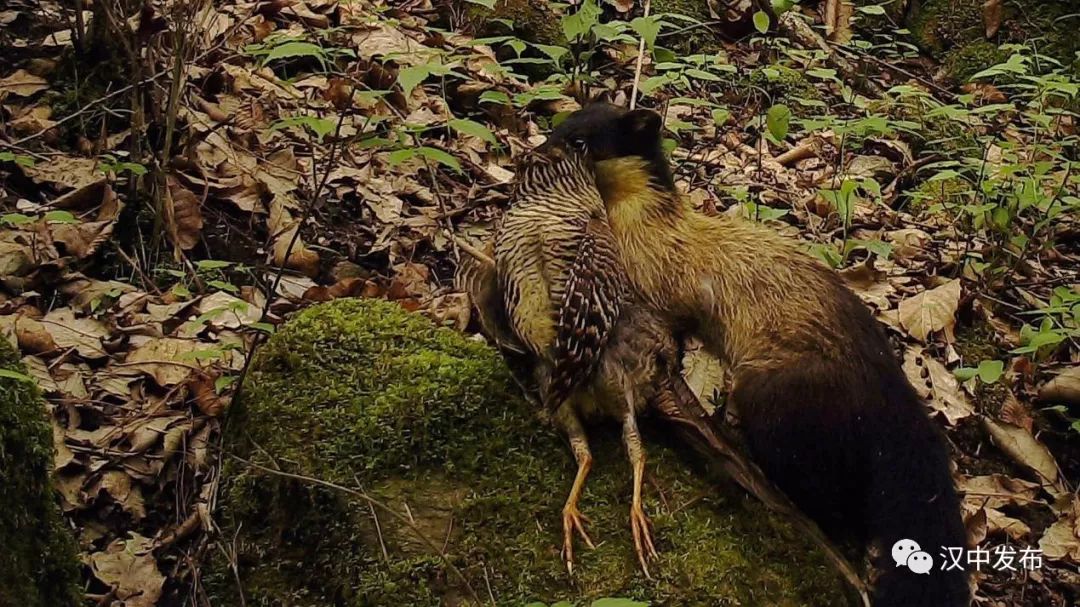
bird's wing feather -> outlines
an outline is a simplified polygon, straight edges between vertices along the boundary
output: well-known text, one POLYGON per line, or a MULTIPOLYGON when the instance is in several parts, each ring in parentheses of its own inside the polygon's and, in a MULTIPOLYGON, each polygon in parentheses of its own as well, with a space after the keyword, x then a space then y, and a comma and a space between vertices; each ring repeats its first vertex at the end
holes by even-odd
POLYGON ((552 408, 559 406, 572 391, 593 372, 620 314, 623 302, 626 297, 628 280, 610 228, 605 219, 595 217, 590 219, 577 244, 577 251, 569 272, 562 300, 559 304, 553 355, 555 363, 547 403, 552 408))
POLYGON ((501 351, 522 354, 527 352, 514 333, 504 307, 502 291, 498 283, 496 267, 493 260, 494 252, 494 243, 489 243, 483 252, 484 258, 468 251, 461 257, 455 277, 456 286, 467 294, 478 312, 480 324, 484 333, 501 351))

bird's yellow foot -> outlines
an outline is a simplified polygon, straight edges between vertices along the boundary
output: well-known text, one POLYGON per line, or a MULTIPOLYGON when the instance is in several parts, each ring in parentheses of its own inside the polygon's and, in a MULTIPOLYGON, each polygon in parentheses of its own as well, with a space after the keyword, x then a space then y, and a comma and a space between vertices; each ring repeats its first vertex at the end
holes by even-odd
POLYGON ((640 503, 632 505, 630 517, 632 534, 636 553, 641 567, 647 579, 651 579, 648 567, 648 562, 658 557, 652 538, 651 525, 640 503))
POLYGON ((573 537, 575 530, 589 548, 596 548, 585 529, 585 525, 589 523, 589 519, 580 512, 575 505, 567 504, 563 510, 563 543, 562 556, 566 565, 568 574, 573 575, 573 537))

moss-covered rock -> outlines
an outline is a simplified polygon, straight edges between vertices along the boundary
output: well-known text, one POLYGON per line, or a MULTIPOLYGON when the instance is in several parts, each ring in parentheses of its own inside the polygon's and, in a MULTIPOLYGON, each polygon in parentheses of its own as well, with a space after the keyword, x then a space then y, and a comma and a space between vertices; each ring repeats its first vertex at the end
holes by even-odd
POLYGON ((1030 42, 1042 54, 1053 58, 1080 71, 1080 62, 1075 54, 1080 50, 1080 37, 1076 36, 1076 30, 1080 23, 1080 15, 1073 0, 1022 0, 1005 2, 1001 22, 992 40, 986 40, 986 28, 983 16, 983 0, 926 0, 908 15, 908 25, 919 46, 937 56, 954 79, 962 81, 979 71, 1002 61, 1008 54, 997 49, 1000 44, 1030 42))
POLYGON ((721 491, 654 437, 649 440, 649 471, 655 481, 646 492, 661 556, 649 582, 638 571, 629 532, 630 471, 615 432, 593 431, 595 463, 582 504, 598 546, 594 551, 581 546, 573 580, 568 579, 560 559, 561 507, 573 476, 573 462, 566 445, 553 429, 538 423, 534 411, 516 393, 502 359, 489 347, 381 301, 343 300, 310 308, 285 325, 258 354, 245 396, 227 430, 227 451, 258 464, 358 488, 412 520, 410 524, 345 492, 273 475, 230 458, 224 471, 221 517, 226 545, 236 551, 236 576, 221 562, 211 564, 208 583, 219 604, 237 604, 235 579, 239 579, 248 605, 405 607, 471 605, 469 586, 486 602, 518 607, 532 601, 583 600, 606 596, 636 597, 660 605, 845 605, 839 580, 817 552, 738 490, 721 491), (441 549, 469 583, 465 585, 417 533, 441 549))
POLYGON ((465 11, 470 29, 484 35, 493 34, 500 21, 510 22, 515 34, 527 41, 545 44, 565 46, 567 42, 562 30, 561 21, 562 13, 554 6, 545 0, 498 0, 492 8, 487 8, 478 3, 466 2, 457 2, 465 11))
POLYGON ((659 41, 658 45, 668 47, 680 54, 714 53, 722 48, 722 39, 713 26, 695 25, 709 23, 715 20, 711 14, 706 0, 653 0, 651 11, 653 15, 674 15, 691 18, 694 22, 686 22, 675 17, 667 19, 684 27, 693 27, 676 36, 667 36, 659 41))
POLYGON ((24 607, 63 607, 81 605, 82 597, 78 587, 79 573, 72 536, 62 521, 50 479, 53 463, 52 433, 47 420, 43 400, 33 381, 27 377, 16 352, 6 340, 0 340, 0 368, 6 372, 0 380, 0 511, 0 604, 24 607))
POLYGON ((751 86, 766 91, 772 103, 791 102, 797 102, 797 100, 820 100, 822 96, 820 91, 798 70, 779 64, 774 64, 761 68, 755 69, 750 73, 749 82, 751 86))

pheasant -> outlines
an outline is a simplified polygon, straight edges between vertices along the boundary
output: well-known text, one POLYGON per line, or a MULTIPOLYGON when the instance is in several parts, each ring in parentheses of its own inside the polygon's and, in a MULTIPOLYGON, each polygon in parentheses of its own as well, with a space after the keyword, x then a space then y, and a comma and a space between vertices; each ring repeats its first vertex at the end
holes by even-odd
POLYGON ((574 533, 593 548, 578 504, 593 461, 583 423, 595 418, 619 420, 633 473, 633 491, 630 512, 631 531, 637 557, 645 575, 649 577, 648 562, 657 555, 642 502, 645 454, 635 415, 672 395, 672 380, 678 376, 677 343, 645 306, 635 305, 627 288, 625 269, 616 253, 593 171, 581 154, 569 154, 556 160, 534 157, 521 166, 511 205, 485 252, 458 241, 468 255, 462 258, 456 280, 477 307, 482 328, 502 352, 525 389, 537 388, 543 409, 567 436, 578 468, 563 510, 563 556, 569 573, 574 573, 574 533))

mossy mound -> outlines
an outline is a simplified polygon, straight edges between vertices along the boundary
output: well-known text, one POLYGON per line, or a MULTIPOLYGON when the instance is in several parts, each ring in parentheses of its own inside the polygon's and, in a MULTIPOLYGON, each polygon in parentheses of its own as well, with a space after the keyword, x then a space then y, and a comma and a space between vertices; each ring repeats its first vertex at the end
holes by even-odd
POLYGON ((562 13, 554 6, 545 0, 498 0, 491 9, 477 3, 459 1, 454 4, 464 9, 467 17, 469 29, 483 35, 498 33, 493 28, 499 21, 510 22, 514 33, 525 40, 536 43, 565 46, 567 42, 562 29, 561 22, 562 13))
POLYGON ((987 40, 983 9, 984 0, 926 0, 920 4, 919 10, 909 13, 908 25, 919 46, 939 57, 951 77, 959 81, 965 80, 975 73, 1002 61, 1007 54, 997 48, 999 44, 1030 42, 1041 54, 1054 58, 1080 74, 1080 59, 1075 55, 1080 49, 1080 37, 1075 35, 1080 19, 1074 0, 1025 0, 1005 3, 1000 24, 992 40, 987 40))
POLYGON ((32 380, 26 377, 17 353, 6 340, 0 340, 0 368, 8 373, 0 378, 0 514, 0 605, 18 605, 22 607, 63 607, 83 604, 79 587, 79 566, 75 555, 73 538, 62 521, 50 479, 53 463, 52 435, 40 393, 32 380))
POLYGON ((228 423, 226 450, 257 464, 364 490, 397 513, 411 517, 413 527, 347 493, 268 473, 227 457, 220 512, 225 544, 236 551, 236 575, 221 561, 211 564, 207 580, 217 604, 237 604, 236 578, 249 605, 381 607, 471 605, 469 586, 487 603, 519 607, 531 601, 585 601, 600 597, 634 597, 659 605, 845 605, 841 584, 820 555, 790 529, 735 489, 725 495, 654 438, 649 441, 648 511, 652 514, 660 556, 649 582, 638 572, 629 531, 630 470, 615 432, 593 431, 594 470, 581 505, 599 547, 592 551, 581 545, 573 581, 567 578, 560 556, 561 508, 573 476, 573 461, 564 442, 517 394, 501 357, 490 348, 380 300, 342 300, 309 308, 283 327, 258 354, 247 394, 228 423), (469 582, 465 585, 416 532, 441 549, 469 582))

